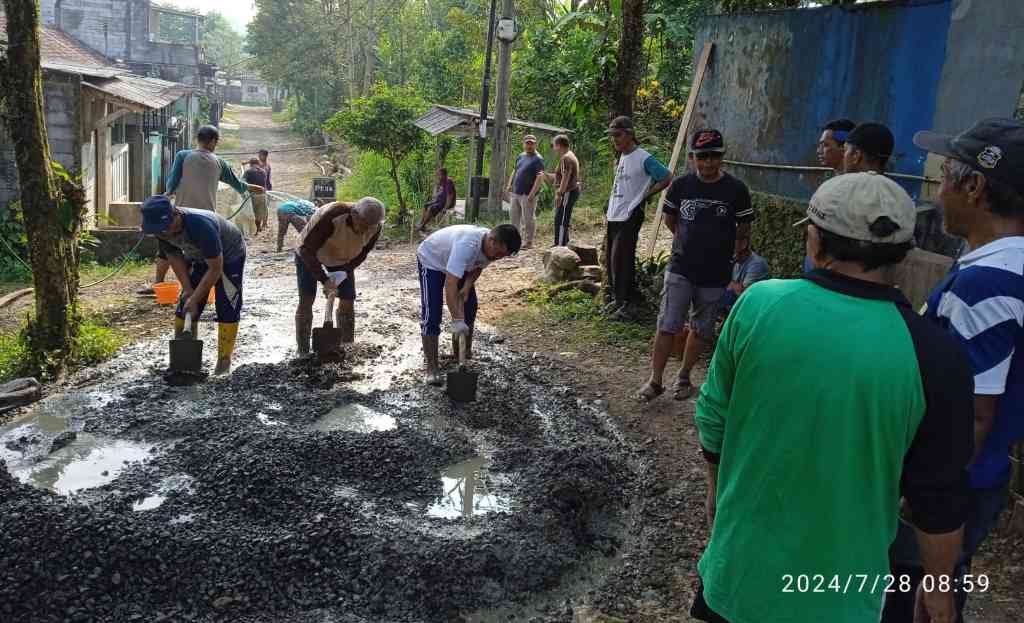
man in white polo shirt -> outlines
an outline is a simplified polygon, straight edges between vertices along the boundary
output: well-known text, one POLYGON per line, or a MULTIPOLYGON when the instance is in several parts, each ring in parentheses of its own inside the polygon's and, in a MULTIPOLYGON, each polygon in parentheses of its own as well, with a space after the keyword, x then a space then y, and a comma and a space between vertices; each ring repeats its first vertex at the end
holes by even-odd
POLYGON ((630 319, 633 315, 632 304, 635 289, 636 249, 639 233, 644 217, 644 204, 668 186, 672 179, 670 171, 651 154, 637 145, 632 119, 621 115, 612 121, 607 132, 614 147, 620 155, 607 208, 606 266, 609 291, 612 299, 609 309, 617 319, 630 319))
POLYGON ((502 224, 490 230, 472 225, 457 225, 440 229, 425 239, 418 248, 417 255, 421 293, 421 332, 427 368, 427 383, 434 385, 442 384, 438 363, 438 347, 443 306, 447 304, 452 319, 451 328, 454 341, 464 334, 467 339, 467 356, 471 351, 471 343, 477 307, 477 298, 474 286, 483 269, 492 262, 518 253, 522 243, 519 231, 511 224, 502 224))

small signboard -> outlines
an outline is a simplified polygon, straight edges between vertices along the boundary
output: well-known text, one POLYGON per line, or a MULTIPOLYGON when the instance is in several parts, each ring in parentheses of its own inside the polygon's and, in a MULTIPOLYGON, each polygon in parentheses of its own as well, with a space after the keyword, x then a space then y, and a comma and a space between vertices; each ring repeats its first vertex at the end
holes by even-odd
POLYGON ((312 189, 311 198, 314 203, 319 203, 323 201, 329 202, 336 200, 336 180, 332 177, 314 177, 312 183, 312 189))

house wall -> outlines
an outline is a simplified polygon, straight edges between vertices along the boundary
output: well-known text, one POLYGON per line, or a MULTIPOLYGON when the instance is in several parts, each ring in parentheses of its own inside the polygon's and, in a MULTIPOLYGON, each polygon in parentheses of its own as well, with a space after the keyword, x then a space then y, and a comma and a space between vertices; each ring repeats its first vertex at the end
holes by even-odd
POLYGON ((151 2, 147 0, 41 0, 41 15, 45 24, 54 25, 97 52, 124 62, 132 72, 195 86, 202 85, 198 66, 202 60, 199 45, 162 43, 151 40, 150 26, 151 2))
MULTIPOLYGON (((45 72, 43 90, 48 139, 52 157, 73 173, 80 173, 82 168, 81 114, 79 102, 81 101, 81 81, 79 77, 55 72, 45 72)), ((19 197, 18 181, 13 142, 4 129, 0 126, 0 205, 5 205, 19 197)))
POLYGON ((264 105, 270 105, 270 96, 269 91, 265 83, 259 80, 241 78, 241 101, 247 103, 254 103, 264 105))

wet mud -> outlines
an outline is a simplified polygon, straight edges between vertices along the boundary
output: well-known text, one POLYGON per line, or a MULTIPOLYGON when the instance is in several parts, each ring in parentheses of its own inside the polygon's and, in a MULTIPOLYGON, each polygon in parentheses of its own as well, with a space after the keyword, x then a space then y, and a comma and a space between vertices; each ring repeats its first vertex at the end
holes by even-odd
MULTIPOLYGON (((560 383, 557 369, 511 351, 479 330, 471 368, 480 375, 476 402, 461 404, 420 382, 417 283, 404 273, 363 271, 360 275, 356 342, 336 364, 295 358, 292 327, 294 277, 267 275, 249 284, 235 372, 181 387, 166 380, 166 340, 138 343, 88 376, 96 383, 51 397, 0 430, 0 618, 17 621, 357 621, 568 620, 558 591, 573 583, 586 585, 590 574, 621 556, 641 471, 635 454, 601 408, 560 383)), ((288 259, 269 254, 253 261, 249 271, 257 275, 288 259)), ((213 323, 204 323, 198 337, 214 342, 213 323)), ((206 348, 208 370, 216 348, 206 348)))

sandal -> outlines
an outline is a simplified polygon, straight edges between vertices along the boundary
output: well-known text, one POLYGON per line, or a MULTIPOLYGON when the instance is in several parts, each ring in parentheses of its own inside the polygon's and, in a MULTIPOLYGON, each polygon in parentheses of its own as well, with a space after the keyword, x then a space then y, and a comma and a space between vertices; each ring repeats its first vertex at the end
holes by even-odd
POLYGON ((683 378, 678 378, 672 388, 673 390, 673 396, 675 400, 680 401, 690 398, 694 392, 694 388, 689 379, 683 378))
POLYGON ((644 402, 649 402, 663 394, 665 390, 663 386, 652 382, 648 382, 638 392, 637 397, 644 402))

